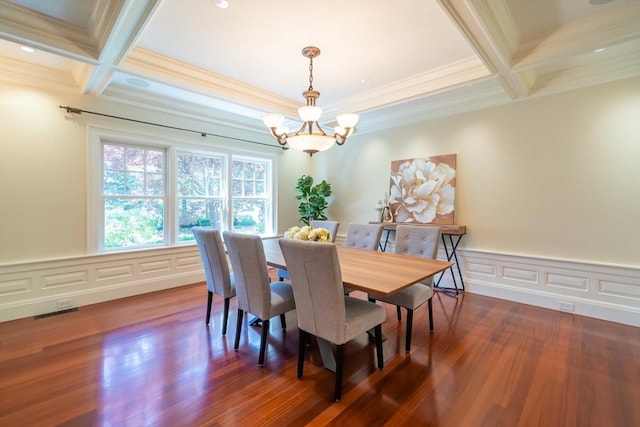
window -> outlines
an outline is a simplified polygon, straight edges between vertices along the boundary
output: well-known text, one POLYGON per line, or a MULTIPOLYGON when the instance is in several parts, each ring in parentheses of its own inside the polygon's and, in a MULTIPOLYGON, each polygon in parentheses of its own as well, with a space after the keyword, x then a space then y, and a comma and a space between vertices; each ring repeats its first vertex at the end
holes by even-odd
POLYGON ((273 187, 274 163, 275 156, 267 154, 253 154, 236 153, 222 147, 203 146, 172 141, 147 141, 135 135, 124 135, 99 129, 89 129, 89 169, 88 244, 90 252, 112 251, 184 244, 195 241, 191 229, 195 226, 211 226, 221 230, 230 230, 263 235, 274 235, 274 204, 275 191, 273 187))
POLYGON ((267 179, 268 162, 248 159, 234 159, 232 163, 232 193, 233 231, 261 234, 264 234, 268 215, 270 211, 270 198, 267 190, 270 186, 267 179))
POLYGON ((161 150, 112 144, 103 144, 103 182, 102 195, 104 240, 103 245, 104 249, 125 248, 163 244, 165 240, 163 228, 164 220, 165 192, 164 186, 165 152, 161 150))
POLYGON ((221 156, 209 156, 193 154, 185 152, 179 152, 177 158, 178 190, 178 241, 189 241, 194 240, 191 228, 195 226, 212 226, 218 229, 223 229, 223 208, 225 199, 224 184, 225 180, 223 173, 225 158, 221 156))

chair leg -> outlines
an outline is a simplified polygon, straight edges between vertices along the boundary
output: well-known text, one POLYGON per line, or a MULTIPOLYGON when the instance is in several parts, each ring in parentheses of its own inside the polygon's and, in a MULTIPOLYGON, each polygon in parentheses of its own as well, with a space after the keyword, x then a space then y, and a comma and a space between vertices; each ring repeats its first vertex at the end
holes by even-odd
POLYGON ((411 344, 412 331, 413 311, 412 309, 407 309, 406 335, 406 344, 405 348, 406 352, 410 352, 411 344))
POLYGON ((205 324, 208 325, 209 325, 210 321, 210 317, 212 305, 213 293, 214 292, 208 291, 207 307, 205 324))
POLYGON ((336 402, 339 402, 341 398, 342 392, 343 369, 344 363, 344 344, 340 345, 336 345, 336 370, 335 389, 334 398, 336 402))
POLYGON ((283 330, 286 330, 286 320, 284 312, 283 314, 280 314, 280 319, 281 325, 283 330))
POLYGON ((427 301, 428 313, 429 319, 429 323, 430 331, 433 332, 434 330, 433 311, 432 303, 432 299, 431 298, 427 301))
POLYGON ((382 331, 381 324, 380 324, 375 327, 375 334, 376 348, 378 365, 378 369, 383 369, 384 365, 383 349, 382 338, 382 331))
POLYGON ((238 309, 237 312, 237 322, 235 339, 234 344, 234 350, 237 350, 239 346, 240 337, 242 325, 243 316, 244 314, 243 310, 238 309))
POLYGON ((304 355, 307 339, 307 333, 301 329, 299 329, 299 339, 298 354, 297 377, 299 379, 301 379, 303 375, 304 359, 304 355))
POLYGON ((397 310, 397 317, 398 321, 401 321, 402 317, 401 319, 401 308, 400 306, 396 306, 397 310))
POLYGON ((229 310, 230 298, 225 298, 224 301, 223 323, 222 330, 222 335, 225 336, 227 331, 228 316, 229 310))
POLYGON ((269 326, 271 320, 267 319, 262 321, 262 330, 260 347, 258 365, 263 367, 266 348, 267 337, 269 333, 269 326))

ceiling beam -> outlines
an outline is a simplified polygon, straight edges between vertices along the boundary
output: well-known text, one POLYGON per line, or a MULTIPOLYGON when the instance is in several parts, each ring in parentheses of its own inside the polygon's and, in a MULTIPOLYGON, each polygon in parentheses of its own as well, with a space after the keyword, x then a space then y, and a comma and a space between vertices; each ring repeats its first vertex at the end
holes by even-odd
POLYGON ((525 98, 529 95, 531 82, 521 74, 514 74, 511 69, 511 58, 519 42, 519 36, 504 0, 438 0, 438 2, 487 67, 496 77, 511 99, 525 98))
POLYGON ((100 48, 99 60, 97 67, 87 67, 82 74, 80 83, 83 93, 87 94, 100 95, 109 84, 115 70, 124 60, 131 50, 159 4, 161 0, 122 0, 118 1, 98 1, 92 17, 92 21, 89 27, 93 29, 93 34, 100 48))

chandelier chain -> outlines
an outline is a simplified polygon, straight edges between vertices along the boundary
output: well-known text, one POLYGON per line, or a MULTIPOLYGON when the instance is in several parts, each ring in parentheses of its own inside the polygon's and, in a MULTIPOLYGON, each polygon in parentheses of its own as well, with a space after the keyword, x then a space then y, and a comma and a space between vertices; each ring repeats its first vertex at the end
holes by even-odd
POLYGON ((312 87, 313 77, 313 57, 310 58, 309 73, 309 91, 313 91, 313 85, 312 87))

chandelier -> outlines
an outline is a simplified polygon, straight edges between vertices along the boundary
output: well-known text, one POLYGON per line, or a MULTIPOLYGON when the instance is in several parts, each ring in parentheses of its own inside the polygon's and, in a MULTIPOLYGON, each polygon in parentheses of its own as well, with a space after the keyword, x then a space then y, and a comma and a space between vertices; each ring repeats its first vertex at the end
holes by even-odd
POLYGON ((302 55, 310 59, 309 72, 309 89, 303 92, 303 96, 306 100, 306 106, 298 108, 298 113, 303 123, 299 130, 290 134, 288 129, 283 126, 284 115, 273 113, 267 114, 263 117, 263 121, 280 145, 284 145, 288 143, 290 147, 307 153, 311 156, 315 153, 326 150, 332 147, 334 142, 339 145, 343 145, 348 137, 352 134, 359 118, 358 114, 341 114, 337 116, 338 125, 334 129, 334 134, 327 134, 318 123, 322 113, 322 108, 316 106, 316 99, 320 96, 319 92, 313 89, 313 59, 320 55, 320 48, 309 46, 302 49, 302 55))

